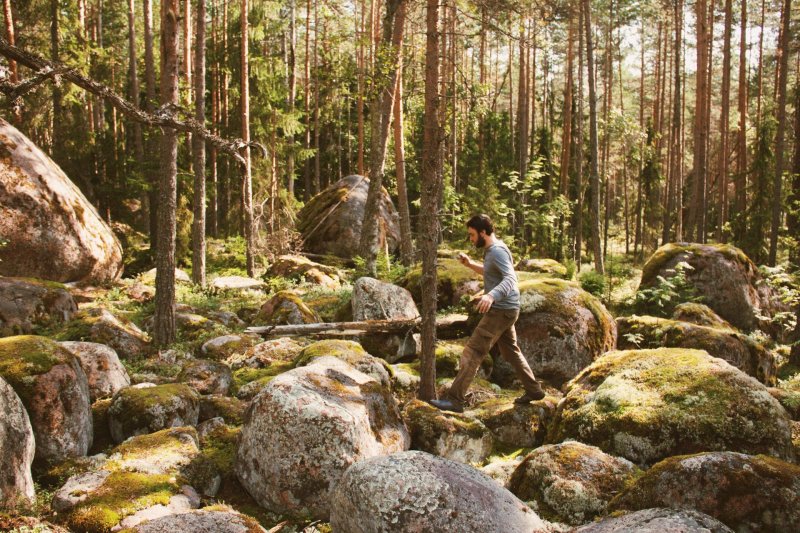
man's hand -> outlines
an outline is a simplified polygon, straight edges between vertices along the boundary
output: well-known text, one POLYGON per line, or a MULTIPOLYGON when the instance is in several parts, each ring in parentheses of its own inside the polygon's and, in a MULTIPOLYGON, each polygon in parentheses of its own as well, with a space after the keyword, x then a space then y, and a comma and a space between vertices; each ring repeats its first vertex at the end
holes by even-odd
POLYGON ((476 308, 479 313, 483 314, 487 312, 491 307, 494 302, 494 298, 488 294, 484 294, 481 298, 477 304, 476 308))
POLYGON ((465 253, 461 252, 458 255, 458 259, 461 263, 461 264, 468 267, 471 261, 470 259, 465 253))

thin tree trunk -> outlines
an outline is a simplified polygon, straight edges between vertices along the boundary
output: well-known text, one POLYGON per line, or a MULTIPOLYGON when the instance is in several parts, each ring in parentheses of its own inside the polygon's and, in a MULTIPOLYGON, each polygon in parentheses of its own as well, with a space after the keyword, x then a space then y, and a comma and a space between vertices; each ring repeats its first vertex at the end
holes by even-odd
POLYGON ((318 64, 319 56, 318 52, 319 34, 319 4, 316 0, 314 3, 314 43, 313 48, 314 86, 314 168, 312 184, 313 192, 316 196, 321 190, 321 167, 320 138, 321 134, 320 117, 320 81, 318 64))
POLYGON ((729 137, 730 80, 731 58, 732 12, 732 0, 725 0, 725 15, 723 45, 722 88, 722 101, 720 123, 720 153, 719 168, 720 172, 718 196, 719 208, 716 237, 721 243, 724 239, 724 227, 727 222, 728 196, 728 173, 729 151, 728 143, 729 137))
POLYGON ((242 203, 244 212, 244 232, 246 244, 246 267, 248 276, 253 277, 255 268, 254 261, 254 247, 253 201, 251 164, 251 157, 249 145, 250 139, 250 129, 249 122, 250 118, 249 101, 249 26, 248 22, 249 6, 249 0, 241 0, 241 117, 242 139, 246 146, 243 151, 245 162, 243 169, 242 203))
MULTIPOLYGON (((786 202, 789 207, 787 214, 787 234, 794 237, 794 242, 789 248, 789 260, 795 267, 800 268, 800 80, 795 85, 795 111, 794 134, 795 140, 794 147, 793 160, 791 170, 791 190, 786 202)), ((800 333, 800 324, 799 322, 797 332, 800 333)), ((800 336, 794 340, 800 341, 800 336)))
MULTIPOLYGON (((172 343, 176 336, 175 313, 175 247, 176 225, 177 163, 177 130, 167 129, 162 132, 161 139, 160 174, 158 212, 158 238, 156 260, 156 284, 154 338, 156 345, 165 346, 172 343)), ((178 32, 179 0, 161 0, 161 80, 160 89, 162 105, 177 105, 179 101, 178 78, 178 32)))
POLYGON ((400 222, 401 241, 400 245, 401 261, 406 267, 414 263, 414 252, 405 173, 404 120, 402 104, 403 86, 403 79, 402 75, 403 67, 402 53, 400 55, 400 62, 398 66, 398 73, 396 87, 396 95, 394 99, 394 142, 396 175, 398 195, 398 207, 400 222))
MULTIPOLYGON (((210 174, 207 187, 208 203, 206 213, 208 224, 207 234, 215 238, 219 236, 218 221, 218 203, 217 198, 218 178, 217 155, 216 148, 212 146, 209 150, 209 170, 210 174)), ((219 104, 219 62, 215 61, 211 67, 211 128, 212 132, 219 134, 219 123, 220 119, 219 104)), ((212 2, 211 13, 211 49, 216 51, 219 42, 217 35, 217 20, 218 14, 217 9, 212 2)))
MULTIPOLYGON (((738 104, 739 122, 737 136, 737 169, 735 181, 735 202, 737 217, 742 221, 746 205, 747 144, 746 137, 748 106, 747 97, 748 86, 747 81, 747 5, 746 0, 742 0, 740 30, 740 44, 738 78, 738 104)), ((733 227, 735 241, 742 238, 743 223, 737 222, 733 227)))
MULTIPOLYGON (((140 91, 138 77, 137 66, 135 12, 135 0, 128 0, 129 62, 129 70, 128 74, 129 90, 129 100, 139 108, 139 101, 140 91)), ((130 133, 136 168, 140 171, 142 170, 144 161, 144 149, 141 125, 135 121, 130 124, 130 133)), ((146 191, 142 196, 142 216, 143 228, 146 233, 149 233, 150 216, 149 197, 146 191)))
POLYGON ((590 173, 592 200, 591 209, 591 231, 595 268, 596 272, 604 275, 604 260, 602 252, 600 229, 600 181, 598 165, 598 144, 596 88, 594 66, 594 54, 592 37, 591 10, 590 0, 582 0, 585 29, 588 73, 590 132, 590 173))
MULTIPOLYGON (((635 222, 634 245, 634 256, 638 257, 638 250, 641 245, 643 250, 642 233, 642 177, 644 165, 644 139, 639 141, 639 163, 636 198, 636 211, 635 222)), ((640 48, 640 73, 639 96, 639 126, 641 131, 645 131, 644 112, 645 103, 644 101, 645 71, 644 21, 642 19, 640 37, 642 44, 640 48)))
POLYGON ((670 139, 671 145, 669 161, 669 176, 666 191, 666 207, 663 219, 662 245, 670 242, 673 217, 675 217, 677 227, 676 232, 678 239, 681 232, 682 207, 680 186, 682 169, 681 161, 682 157, 681 148, 682 117, 681 110, 682 92, 681 60, 682 30, 683 22, 682 18, 683 0, 679 0, 674 3, 673 16, 675 26, 673 91, 672 104, 673 108, 671 120, 672 124, 670 139))
MULTIPOLYGON (((156 98, 156 82, 153 47, 153 31, 152 0, 143 0, 144 35, 145 85, 145 96, 144 109, 151 114, 155 110, 156 98)), ((159 196, 158 189, 159 183, 158 172, 150 165, 146 165, 144 170, 150 185, 149 195, 150 219, 150 247, 151 251, 157 250, 158 229, 158 202, 159 196)), ((152 154, 157 153, 156 138, 152 134, 147 141, 147 153, 152 154)))
MULTIPOLYGON (((9 43, 13 46, 15 45, 15 31, 13 14, 11 4, 11 0, 3 0, 3 5, 5 24, 6 36, 9 43)), ((9 60, 9 79, 12 84, 16 84, 19 80, 18 75, 17 62, 13 60, 9 60)), ((16 105, 12 111, 15 124, 20 124, 22 118, 21 109, 16 105)))
POLYGON ((706 0, 696 0, 697 61, 696 74, 695 109, 693 149, 693 191, 689 221, 689 235, 696 229, 695 238, 697 242, 704 242, 705 236, 705 213, 703 207, 705 203, 706 181, 706 174, 707 116, 705 110, 708 89, 707 84, 708 56, 708 13, 706 0))
POLYGON ((765 22, 766 0, 762 0, 761 5, 761 12, 759 38, 759 57, 757 73, 758 84, 757 91, 757 110, 756 127, 761 128, 762 107, 763 85, 763 46, 765 22))
MULTIPOLYGON (((62 93, 60 87, 56 84, 52 84, 52 157, 57 162, 61 162, 63 140, 62 125, 63 121, 62 100, 62 93)), ((60 61, 59 30, 59 0, 51 0, 51 24, 50 28, 51 46, 51 60, 57 63, 60 61)))
MULTIPOLYGON (((295 109, 296 91, 296 11, 295 0, 290 0, 289 7, 290 11, 289 36, 287 59, 288 79, 288 85, 289 89, 287 97, 287 101, 289 113, 293 114, 295 109)), ((288 148, 286 168, 287 176, 287 191, 290 198, 294 196, 295 182, 295 164, 294 133, 290 133, 287 137, 286 141, 288 148)))
POLYGON ((775 146, 775 171, 772 195, 772 206, 771 231, 769 253, 769 264, 775 267, 777 260, 777 254, 778 240, 781 227, 782 201, 782 187, 784 167, 785 134, 786 126, 786 111, 789 47, 790 40, 791 0, 783 0, 781 39, 778 46, 778 65, 779 69, 777 107, 778 121, 775 146))
POLYGON ((580 272, 582 260, 584 188, 583 179, 583 138, 584 95, 583 88, 583 71, 584 29, 583 2, 579 2, 578 33, 578 114, 577 126, 576 181, 575 233, 574 259, 576 263, 576 270, 580 272))
POLYGON ((438 20, 439 0, 426 0, 426 32, 425 83, 422 156, 421 165, 421 207, 420 228, 422 228, 421 242, 422 268, 421 284, 422 290, 422 346, 420 372, 421 377, 418 397, 423 400, 436 398, 435 376, 436 314, 437 260, 436 253, 439 231, 439 222, 438 215, 442 190, 442 178, 440 174, 440 157, 442 137, 439 121, 439 96, 438 92, 439 64, 439 35, 438 20))
MULTIPOLYGON (((205 141, 198 136, 194 136, 192 142, 195 179, 194 180, 194 196, 193 203, 194 213, 192 241, 193 245, 192 262, 192 279, 195 284, 205 287, 206 279, 206 242, 205 238, 206 220, 206 187, 205 164, 205 141)), ((205 84, 206 72, 205 50, 206 0, 197 0, 195 59, 195 86, 194 90, 195 102, 195 119, 201 124, 205 124, 205 84)))
MULTIPOLYGON (((306 5, 306 21, 304 43, 305 47, 304 64, 304 94, 305 138, 304 147, 307 153, 311 146, 311 123, 312 119, 310 111, 311 110, 310 93, 311 84, 310 71, 310 38, 311 28, 312 6, 311 0, 307 0, 306 5)), ((304 165, 304 199, 307 200, 313 196, 311 173, 311 158, 306 158, 304 165)))

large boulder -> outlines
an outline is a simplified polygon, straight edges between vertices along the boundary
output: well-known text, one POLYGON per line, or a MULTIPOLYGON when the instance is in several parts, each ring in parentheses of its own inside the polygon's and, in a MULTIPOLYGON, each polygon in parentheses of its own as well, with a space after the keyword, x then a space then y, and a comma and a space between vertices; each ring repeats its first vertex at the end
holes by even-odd
POLYGON ((35 495, 31 469, 35 451, 34 436, 27 412, 14 390, 4 379, 0 377, 0 443, 0 504, 0 508, 15 506, 22 503, 28 503, 34 499, 35 495))
POLYGON ((164 533, 187 532, 240 533, 267 533, 255 519, 231 510, 215 510, 197 510, 163 517, 148 521, 132 528, 132 533, 164 533))
POLYGON ((12 386, 27 410, 34 433, 36 445, 36 462, 55 463, 71 457, 86 455, 93 439, 93 426, 88 381, 79 361, 74 355, 56 342, 44 337, 30 336, 17 336, 0 339, 0 375, 12 386))
POLYGON ((317 323, 322 322, 317 313, 308 307, 302 300, 299 295, 289 290, 285 290, 277 293, 265 303, 261 307, 253 322, 254 325, 283 325, 317 323))
POLYGON ((667 347, 700 349, 707 351, 710 355, 726 360, 734 366, 768 386, 775 386, 777 378, 777 370, 774 354, 757 341, 748 336, 728 328, 698 325, 692 323, 647 316, 635 316, 617 318, 618 336, 618 349, 629 349, 667 347))
POLYGON ((652 464, 670 456, 704 451, 727 450, 753 454, 762 453, 789 460, 793 457, 789 416, 762 384, 724 361, 699 350, 671 348, 651 350, 617 351, 606 354, 584 370, 568 384, 566 395, 559 405, 547 438, 550 443, 573 439, 597 446, 606 452, 642 464, 652 464))
POLYGON ((537 533, 548 531, 547 525, 525 504, 493 480, 470 466, 418 451, 410 451, 358 462, 349 468, 333 492, 331 507, 331 524, 334 531, 354 533, 457 531, 461 533, 537 533))
POLYGON ((515 270, 519 272, 526 272, 543 275, 548 277, 552 277, 566 279, 568 272, 567 267, 553 259, 545 258, 533 258, 529 259, 522 259, 516 265, 515 270))
POLYGON ((123 269, 121 244, 78 188, 50 158, 12 125, 0 117, 0 233, 8 242, 0 251, 0 275, 13 276, 27 276, 63 282, 72 281, 105 282, 119 279, 123 269))
MULTIPOLYGON (((298 230, 302 233, 305 249, 316 254, 329 254, 348 259, 359 254, 359 244, 369 184, 369 179, 363 176, 350 175, 331 185, 308 202, 298 215, 298 230)), ((379 248, 394 252, 400 244, 399 218, 387 190, 382 189, 379 212, 378 236, 379 248)))
MULTIPOLYGON (((437 258, 437 298, 438 306, 444 308, 462 304, 462 298, 470 298, 482 290, 482 277, 474 271, 461 264, 458 260, 449 258, 437 258)), ((422 273, 422 264, 417 264, 408 272, 400 282, 400 286, 410 291, 415 302, 421 303, 422 293, 421 281, 422 273)))
POLYGON ((555 279, 532 279, 520 282, 520 316, 516 325, 519 346, 535 375, 540 376, 558 385, 572 378, 605 352, 614 348, 617 334, 616 325, 613 318, 600 301, 573 282, 555 279))
POLYGON ((148 354, 151 349, 150 337, 132 322, 124 318, 119 318, 106 309, 100 307, 82 310, 75 314, 73 318, 57 335, 60 341, 89 341, 110 346, 123 359, 137 358, 148 354))
POLYGON ((130 378, 125 368, 120 361, 116 352, 109 346, 89 342, 67 341, 60 344, 78 357, 88 380, 91 401, 112 396, 119 390, 130 385, 130 378))
POLYGON ((239 481, 260 505, 279 513, 310 516, 326 521, 331 510, 330 492, 350 465, 368 458, 408 449, 410 440, 396 403, 390 392, 373 379, 337 358, 323 357, 309 365, 286 372, 274 378, 254 399, 242 430, 235 468, 239 481))
POLYGON ((354 284, 352 301, 353 317, 354 321, 379 320, 408 320, 418 318, 419 312, 411 294, 407 289, 369 277, 361 277, 354 284))
POLYGON ((627 533, 631 532, 654 533, 669 532, 692 533, 734 533, 731 529, 714 518, 694 510, 688 509, 651 508, 622 515, 609 517, 594 523, 583 526, 575 530, 575 533, 627 533))
POLYGON ((769 317, 783 308, 767 285, 762 282, 761 276, 755 264, 739 249, 731 245, 721 244, 669 243, 659 248, 648 260, 644 266, 639 290, 652 288, 659 284, 659 276, 668 279, 676 275, 675 267, 680 263, 687 263, 691 268, 683 270, 685 275, 703 301, 721 317, 736 327, 749 332, 762 326, 768 328, 761 317, 769 317))
POLYGON ((391 374, 389 365, 384 361, 369 354, 364 349, 358 342, 345 340, 328 339, 315 342, 305 347, 293 361, 297 367, 304 366, 326 357, 335 357, 349 364, 359 371, 369 376, 388 389, 391 385, 391 374))
POLYGON ((194 360, 185 364, 177 378, 177 381, 188 385, 202 395, 214 394, 223 395, 227 395, 232 383, 232 373, 229 367, 225 364, 220 362, 200 360, 194 360))
POLYGON ((14 278, 0 277, 0 336, 6 336, 32 333, 35 326, 47 326, 68 321, 77 310, 76 304, 66 287, 60 283, 26 278, 14 278))
POLYGON ((686 456, 671 457, 655 465, 612 501, 611 508, 636 510, 654 507, 688 508, 698 510, 719 520, 735 531, 800 531, 800 466, 762 455, 754 456, 731 452, 715 452, 686 456))
POLYGON ((165 428, 196 425, 199 417, 199 395, 186 384, 171 384, 155 385, 146 383, 122 389, 114 395, 109 411, 109 424, 112 436, 115 442, 119 443, 132 436, 148 434, 165 428))
POLYGON ((573 441, 558 444, 543 446, 530 453, 516 469, 506 487, 522 500, 530 503, 540 516, 548 520, 577 526, 588 522, 606 512, 608 504, 615 494, 623 490, 639 471, 633 464, 624 459, 608 455, 598 448, 573 441))

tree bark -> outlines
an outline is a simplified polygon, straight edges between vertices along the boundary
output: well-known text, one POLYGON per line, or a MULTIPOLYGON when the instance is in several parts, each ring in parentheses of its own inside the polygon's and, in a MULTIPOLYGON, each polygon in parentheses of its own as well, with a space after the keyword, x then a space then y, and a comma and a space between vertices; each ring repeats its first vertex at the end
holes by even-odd
MULTIPOLYGON (((195 284, 206 286, 206 242, 205 238, 206 222, 206 187, 205 164, 205 141, 199 136, 193 136, 192 145, 194 169, 194 195, 193 202, 194 214, 192 239, 193 244, 192 263, 192 279, 195 284)), ((194 91, 195 101, 195 120, 200 124, 205 124, 205 93, 206 63, 205 52, 206 0, 197 0, 196 27, 194 91)))
MULTIPOLYGON (((793 160, 791 170, 791 189, 787 201, 788 208, 787 217, 787 225, 788 235, 793 236, 794 241, 789 248, 789 260, 796 268, 800 268, 800 81, 795 87, 795 111, 794 134, 795 140, 794 147, 793 160)), ((797 330, 799 335, 800 333, 800 321, 797 330)), ((800 342, 800 335, 796 338, 800 342)))
POLYGON ((722 90, 722 101, 720 121, 720 140, 719 179, 718 199, 719 207, 716 237, 720 243, 724 238, 724 227, 727 221, 728 185, 728 173, 729 151, 728 145, 729 135, 730 82, 731 56, 732 14, 732 0, 725 0, 725 15, 723 45, 722 90))
POLYGON ((773 183, 771 229, 769 252, 769 264, 775 267, 777 259, 778 240, 781 228, 782 200, 782 187, 784 167, 784 161, 786 120, 786 110, 788 67, 788 59, 789 53, 791 12, 792 0, 784 0, 782 14, 782 28, 781 37, 778 47, 778 64, 779 72, 778 76, 777 107, 778 121, 775 146, 775 173, 773 183))
MULTIPOLYGON (((153 47, 153 23, 152 0, 143 0, 143 25, 145 76, 145 97, 144 108, 149 114, 155 110, 156 100, 156 82, 153 47)), ((158 173, 151 165, 147 165, 144 170, 149 182, 150 235, 150 251, 156 251, 158 234, 157 228, 158 218, 158 173)), ((150 154, 156 153, 157 149, 155 136, 150 136, 147 141, 146 151, 150 154)))
POLYGON ((403 86, 403 80, 402 76, 403 66, 402 54, 401 54, 394 101, 394 142, 396 175, 398 194, 398 209, 400 221, 401 242, 400 247, 401 261, 403 265, 410 266, 414 261, 414 251, 410 217, 405 169, 404 128, 404 120, 402 104, 403 86))
POLYGON ((421 209, 420 226, 423 232, 421 236, 422 274, 421 278, 422 296, 422 347, 420 371, 421 379, 418 397, 423 400, 436 398, 435 377, 435 356, 436 334, 435 326, 437 301, 436 296, 437 277, 436 268, 437 259, 436 254, 439 232, 439 223, 438 216, 442 191, 442 177, 440 173, 442 135, 439 120, 439 96, 438 92, 439 64, 439 0, 426 0, 426 38, 423 137, 421 168, 421 209))
POLYGON ((243 152, 244 159, 242 193, 244 216, 244 232, 246 244, 246 267, 248 275, 253 278, 255 274, 254 255, 253 195, 252 190, 251 157, 249 144, 250 137, 249 82, 249 27, 248 23, 249 5, 249 0, 241 0, 241 116, 242 138, 246 145, 243 152))
POLYGON ((681 138, 683 125, 681 109, 682 95, 681 57, 682 37, 682 20, 683 0, 677 0, 674 4, 673 14, 675 27, 674 56, 674 70, 673 81, 674 85, 672 102, 673 108, 671 120, 672 125, 670 137, 671 145, 669 163, 669 176, 666 191, 666 204, 667 208, 664 213, 663 222, 662 245, 670 242, 673 216, 677 222, 678 229, 675 234, 680 234, 681 220, 682 215, 681 210, 682 202, 678 201, 682 193, 680 189, 682 167, 681 138))
MULTIPOLYGON (((154 340, 157 346, 165 346, 173 342, 176 336, 175 313, 175 248, 176 226, 177 160, 177 130, 167 129, 162 132, 161 143, 158 218, 158 230, 156 286, 154 332, 154 340)), ((162 105, 177 105, 179 101, 178 82, 178 28, 179 6, 178 0, 161 0, 161 79, 160 88, 162 105)))
MULTIPOLYGON (((63 140, 62 125, 63 121, 62 100, 62 94, 61 89, 58 84, 53 84, 52 89, 52 157, 57 162, 61 162, 63 140)), ((60 62, 59 29, 59 0, 51 0, 51 24, 50 28, 51 46, 51 60, 55 63, 60 62)))
MULTIPOLYGON (((15 36, 14 19, 11 4, 11 0, 3 0, 3 5, 5 24, 6 36, 9 43, 13 46, 15 45, 15 36)), ((11 83, 15 84, 19 82, 17 64, 16 60, 9 60, 9 78, 11 83)), ((22 119, 21 108, 15 105, 12 111, 14 122, 19 125, 22 119)))
POLYGON ((705 204, 706 182, 706 176, 707 116, 706 112, 708 57, 708 23, 707 4, 706 0, 696 0, 696 13, 697 54, 696 73, 695 108, 693 143, 693 189, 688 231, 690 236, 696 228, 695 236, 696 242, 705 242, 705 212, 703 208, 705 204))
MULTIPOLYGON (((290 12, 289 17, 289 35, 287 55, 288 84, 287 105, 290 114, 294 114, 296 94, 296 11, 295 0, 290 0, 289 5, 290 12)), ((286 169, 287 177, 287 191, 290 197, 294 197, 295 185, 295 164, 294 133, 287 135, 286 142, 288 146, 286 169)))
POLYGON ((596 272, 604 275, 604 260, 602 252, 600 224, 600 180, 598 166, 598 141, 597 118, 596 85, 594 67, 594 53, 592 37, 591 10, 590 0, 582 0, 583 4, 584 26, 586 43, 588 74, 590 131, 590 177, 592 198, 591 209, 591 233, 595 267, 596 272))
POLYGON ((738 242, 743 236, 743 223, 746 204, 747 147, 746 135, 748 107, 747 60, 747 0, 742 0, 740 30, 740 43, 738 77, 738 106, 739 120, 737 136, 737 170, 735 180, 735 194, 736 218, 732 228, 734 240, 738 242))

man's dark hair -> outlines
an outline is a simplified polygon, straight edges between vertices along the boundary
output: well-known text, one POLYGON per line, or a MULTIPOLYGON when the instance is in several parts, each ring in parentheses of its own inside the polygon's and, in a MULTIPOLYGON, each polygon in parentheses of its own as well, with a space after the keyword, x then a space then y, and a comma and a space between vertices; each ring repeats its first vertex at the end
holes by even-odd
POLYGON ((484 214, 473 215, 467 222, 466 227, 475 229, 479 234, 481 231, 485 231, 487 235, 491 235, 494 231, 494 227, 492 221, 488 215, 484 214))

